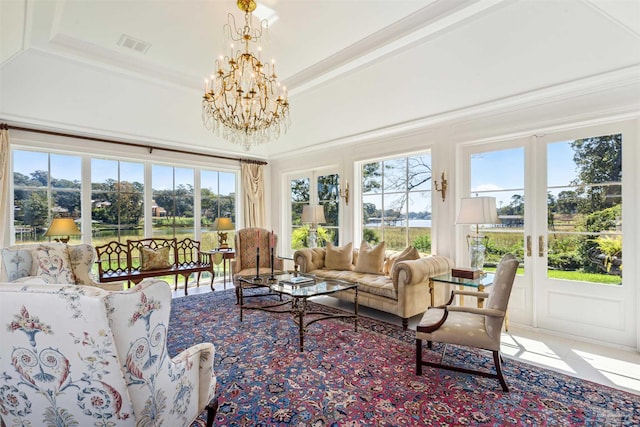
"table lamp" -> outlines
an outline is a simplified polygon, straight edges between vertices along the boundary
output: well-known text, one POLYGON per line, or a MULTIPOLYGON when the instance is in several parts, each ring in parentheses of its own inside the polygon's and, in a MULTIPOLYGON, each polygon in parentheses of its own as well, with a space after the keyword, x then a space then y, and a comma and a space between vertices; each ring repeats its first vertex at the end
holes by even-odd
POLYGON ((309 233, 309 248, 313 248, 317 247, 317 225, 326 222, 324 214, 324 209, 322 205, 304 205, 303 208, 301 222, 310 224, 309 233))
POLYGON ((51 223, 44 235, 47 237, 62 236, 53 240, 63 243, 68 243, 71 235, 80 235, 81 233, 76 224, 73 218, 54 218, 51 223))
POLYGON ((467 235, 467 241, 469 249, 471 267, 475 269, 482 270, 484 264, 486 244, 488 237, 479 233, 479 224, 495 224, 500 223, 496 208, 496 197, 469 197, 460 199, 460 209, 456 224, 465 224, 476 225, 475 234, 467 235))
POLYGON ((230 218, 224 218, 220 217, 215 219, 213 225, 213 229, 217 231, 218 235, 218 239, 219 245, 218 249, 229 249, 229 246, 227 242, 228 234, 222 231, 233 230, 234 227, 230 218))

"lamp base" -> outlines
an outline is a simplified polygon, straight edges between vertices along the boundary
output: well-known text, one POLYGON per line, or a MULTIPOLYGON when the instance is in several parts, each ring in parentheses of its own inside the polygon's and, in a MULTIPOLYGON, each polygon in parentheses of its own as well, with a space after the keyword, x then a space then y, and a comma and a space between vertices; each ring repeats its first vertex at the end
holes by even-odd
POLYGON ((471 268, 478 270, 482 270, 484 265, 485 258, 485 254, 486 246, 480 241, 473 241, 469 246, 470 264, 471 268))
POLYGON ((311 248, 317 248, 317 230, 313 229, 311 229, 309 230, 308 241, 308 247, 311 248))

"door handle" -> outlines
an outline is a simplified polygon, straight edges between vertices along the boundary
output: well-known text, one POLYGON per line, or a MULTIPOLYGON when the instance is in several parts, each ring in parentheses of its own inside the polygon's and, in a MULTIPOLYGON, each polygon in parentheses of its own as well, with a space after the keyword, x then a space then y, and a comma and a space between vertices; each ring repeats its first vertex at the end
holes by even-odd
POLYGON ((532 255, 532 238, 530 235, 526 237, 526 255, 527 257, 531 257, 532 255))
POLYGON ((539 236, 538 247, 539 251, 538 252, 539 257, 544 257, 545 250, 544 243, 544 236, 542 235, 539 236))

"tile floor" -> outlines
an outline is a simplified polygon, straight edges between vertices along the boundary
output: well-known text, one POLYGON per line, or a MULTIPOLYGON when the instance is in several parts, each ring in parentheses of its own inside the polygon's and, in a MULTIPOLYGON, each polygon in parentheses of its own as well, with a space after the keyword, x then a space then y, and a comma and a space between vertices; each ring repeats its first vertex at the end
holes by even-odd
MULTIPOLYGON (((640 395, 640 352, 632 351, 584 342, 576 339, 567 338, 511 323, 508 332, 503 332, 502 341, 502 351, 505 356, 516 359, 611 387, 631 392, 640 395)), ((359 311, 360 315, 376 318, 395 324, 401 325, 401 320, 395 316, 360 306, 359 311)), ((319 297, 315 301, 347 310, 352 310, 352 304, 330 297, 319 297)), ((189 295, 210 292, 208 280, 197 287, 189 288, 189 295)), ((422 316, 417 316, 409 320, 409 328, 414 329, 422 316)), ((223 282, 216 280, 214 286, 216 291, 223 290, 223 282)), ((173 297, 184 297, 184 291, 179 289, 173 293, 173 297)), ((226 288, 233 288, 232 284, 227 281, 226 288)))

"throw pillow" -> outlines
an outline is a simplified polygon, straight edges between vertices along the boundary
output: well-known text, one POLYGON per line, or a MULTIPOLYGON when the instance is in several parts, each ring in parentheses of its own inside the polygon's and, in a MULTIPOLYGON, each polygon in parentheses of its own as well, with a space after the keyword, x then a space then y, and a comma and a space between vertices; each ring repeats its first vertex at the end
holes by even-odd
POLYGON ((353 270, 352 258, 353 256, 352 249, 352 242, 342 247, 335 246, 327 241, 325 261, 325 268, 335 270, 353 270))
POLYGON ((410 246, 406 248, 399 254, 394 258, 393 263, 390 270, 390 276, 393 277, 396 266, 398 262, 408 260, 416 260, 420 258, 420 255, 418 251, 415 247, 410 246))
POLYGON ((93 261, 95 258, 94 250, 92 246, 83 244, 78 245, 68 246, 68 249, 71 266, 75 275, 77 284, 88 285, 94 285, 94 281, 91 274, 91 270, 93 266, 93 261))
POLYGON ((167 268, 171 267, 171 263, 169 260, 169 253, 171 248, 168 246, 156 249, 144 247, 141 248, 141 270, 154 270, 167 268))
POLYGON ((2 252, 4 267, 7 274, 7 280, 11 282, 18 279, 29 276, 32 268, 32 257, 30 251, 21 249, 15 250, 6 249, 2 252))
POLYGON ((361 244, 355 269, 356 272, 376 274, 382 274, 385 252, 385 243, 384 241, 373 247, 370 246, 364 239, 361 244))
POLYGON ((72 269, 66 244, 58 244, 50 243, 50 244, 38 246, 35 251, 35 254, 37 266, 36 275, 41 276, 50 283, 55 284, 76 284, 75 276, 72 269))

